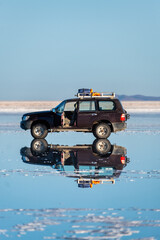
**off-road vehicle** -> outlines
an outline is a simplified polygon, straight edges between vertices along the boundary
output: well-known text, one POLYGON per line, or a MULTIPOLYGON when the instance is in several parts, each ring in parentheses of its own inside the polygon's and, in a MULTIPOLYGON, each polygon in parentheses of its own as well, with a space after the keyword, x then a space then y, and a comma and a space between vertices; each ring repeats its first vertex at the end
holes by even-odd
MULTIPOLYGON (((81 145, 68 146, 48 144, 45 139, 34 139, 31 143, 31 148, 23 147, 20 152, 24 163, 38 165, 49 166, 60 173, 64 176, 73 178, 77 180, 79 187, 89 187, 94 184, 107 183, 113 183, 116 181, 114 179, 119 177, 124 167, 126 167, 129 162, 129 158, 126 156, 127 152, 126 148, 119 146, 111 144, 108 139, 98 139, 94 140, 93 144, 81 145)), ((52 174, 55 171, 51 171, 52 174)))
POLYGON ((99 93, 93 92, 89 89, 79 89, 77 96, 77 98, 68 99, 63 101, 56 107, 49 111, 33 112, 24 114, 22 118, 21 124, 21 128, 25 130, 31 129, 31 133, 34 138, 45 138, 49 132, 73 131, 80 132, 92 132, 96 138, 108 138, 112 132, 120 131, 125 129, 127 125, 126 121, 129 117, 129 115, 123 108, 119 100, 116 98, 114 93, 99 93))

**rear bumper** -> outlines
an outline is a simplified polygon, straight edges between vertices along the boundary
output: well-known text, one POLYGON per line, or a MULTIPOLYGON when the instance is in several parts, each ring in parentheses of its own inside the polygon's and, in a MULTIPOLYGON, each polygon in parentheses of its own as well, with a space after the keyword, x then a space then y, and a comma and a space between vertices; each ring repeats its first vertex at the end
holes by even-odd
POLYGON ((25 130, 30 129, 31 128, 31 124, 33 124, 29 121, 21 121, 20 123, 20 127, 25 130))
POLYGON ((126 129, 127 125, 127 123, 125 122, 119 122, 117 123, 112 123, 113 128, 113 132, 121 131, 126 129))

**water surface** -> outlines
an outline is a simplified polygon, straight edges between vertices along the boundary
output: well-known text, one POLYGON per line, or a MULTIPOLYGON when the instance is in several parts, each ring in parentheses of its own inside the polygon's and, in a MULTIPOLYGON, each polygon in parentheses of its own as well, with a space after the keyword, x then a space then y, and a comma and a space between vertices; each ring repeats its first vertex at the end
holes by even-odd
POLYGON ((95 153, 93 163, 88 166, 82 164, 87 163, 93 156, 91 150, 92 145, 95 139, 92 134, 77 133, 57 133, 49 134, 46 139, 50 147, 60 145, 61 149, 58 154, 54 151, 54 155, 52 150, 46 154, 46 160, 39 162, 40 158, 37 153, 37 163, 28 163, 24 161, 21 149, 30 149, 32 140, 30 133, 19 128, 19 122, 22 114, 0 114, 0 161, 1 165, 0 172, 0 187, 1 191, 0 212, 1 225, 0 228, 0 239, 67 239, 160 239, 160 195, 159 191, 160 183, 160 156, 159 152, 160 132, 160 114, 133 114, 128 122, 128 127, 126 131, 115 134, 111 134, 109 141, 112 147, 115 146, 121 147, 118 153, 114 154, 110 149, 110 155, 106 156, 99 156, 95 153), (74 164, 59 166, 59 159, 62 159, 62 145, 70 147, 69 154, 70 158, 74 160, 74 164), (91 187, 83 187, 78 186, 77 180, 80 176, 84 178, 96 180, 110 180, 108 181, 93 183, 91 187), (79 168, 80 172, 78 172, 73 147, 77 145, 81 145, 81 152, 77 153, 79 157, 79 168), (123 166, 118 162, 121 155, 125 155, 129 161, 123 166), (52 153, 54 161, 57 155, 57 164, 53 163, 49 157, 52 153), (101 168, 95 168, 95 164, 102 164, 101 168), (89 150, 83 150, 84 146, 89 146, 89 150), (127 149, 126 155, 121 149, 127 149), (113 155, 115 160, 113 165, 113 155), (48 160, 48 164, 44 163, 48 160))

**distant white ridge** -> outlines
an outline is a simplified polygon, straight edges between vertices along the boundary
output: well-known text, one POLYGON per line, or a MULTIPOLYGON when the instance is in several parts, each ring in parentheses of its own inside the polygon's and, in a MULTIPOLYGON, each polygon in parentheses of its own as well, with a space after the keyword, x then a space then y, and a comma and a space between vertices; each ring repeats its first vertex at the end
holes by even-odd
MULTIPOLYGON (((39 111, 43 111, 50 110, 58 105, 61 101, 0 101, 0 113, 22 113, 39 111)), ((129 113, 160 113, 160 101, 122 101, 122 104, 125 110, 129 113)))

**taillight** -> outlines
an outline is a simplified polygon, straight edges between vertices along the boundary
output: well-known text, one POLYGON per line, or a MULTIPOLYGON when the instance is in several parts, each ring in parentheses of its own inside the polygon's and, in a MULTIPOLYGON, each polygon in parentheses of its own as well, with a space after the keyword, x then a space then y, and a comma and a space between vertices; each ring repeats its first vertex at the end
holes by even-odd
POLYGON ((126 119, 125 114, 121 114, 120 120, 123 121, 127 120, 126 119))
POLYGON ((122 164, 125 164, 125 158, 126 160, 125 156, 121 156, 121 158, 120 159, 122 164))

